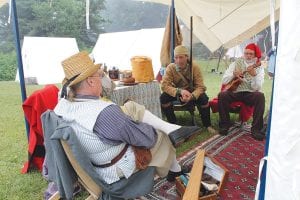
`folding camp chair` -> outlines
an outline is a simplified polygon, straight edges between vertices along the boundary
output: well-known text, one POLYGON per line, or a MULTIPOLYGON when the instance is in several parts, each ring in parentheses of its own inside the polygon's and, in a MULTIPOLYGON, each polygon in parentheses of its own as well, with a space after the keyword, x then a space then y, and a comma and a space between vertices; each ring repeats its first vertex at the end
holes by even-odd
POLYGON ((194 111, 195 113, 195 105, 190 103, 184 104, 183 104, 179 101, 172 101, 173 105, 174 111, 188 111, 190 113, 191 117, 191 121, 193 126, 196 125, 195 116, 194 111))
POLYGON ((42 114, 41 119, 43 127, 45 137, 45 141, 46 155, 45 164, 48 170, 48 177, 49 181, 55 182, 58 189, 50 198, 50 200, 54 200, 59 199, 62 197, 68 197, 72 196, 72 185, 74 185, 78 180, 84 188, 90 193, 89 197, 86 199, 97 199, 100 195, 102 190, 100 186, 93 179, 86 171, 92 169, 91 165, 82 149, 79 147, 77 138, 73 131, 73 130, 69 123, 66 123, 62 118, 58 116, 52 111, 48 110, 42 114), (82 162, 88 163, 87 164, 84 169, 79 163, 78 158, 82 162), (65 139, 73 145, 72 149, 65 139), (60 196, 59 190, 64 193, 60 196))
POLYGON ((50 181, 54 181, 57 185, 58 189, 61 193, 56 192, 51 198, 56 199, 62 197, 71 198, 73 193, 73 186, 78 180, 82 185, 90 194, 87 199, 97 199, 103 195, 107 198, 113 197, 120 198, 134 198, 149 193, 153 188, 155 171, 155 167, 147 167, 146 169, 138 171, 128 178, 123 178, 112 184, 108 184, 104 182, 95 170, 88 157, 81 147, 75 132, 74 131, 73 126, 75 122, 66 122, 52 111, 48 111, 42 114, 42 120, 45 136, 46 158, 46 163, 48 167, 50 181), (131 180, 135 180, 140 183, 137 187, 136 182, 131 180), (136 187, 131 187, 133 183, 136 187), (105 194, 101 193, 105 190, 105 194))
MULTIPOLYGON (((94 200, 98 199, 102 191, 101 187, 92 179, 80 165, 74 156, 69 145, 68 145, 66 141, 62 140, 60 140, 61 144, 68 159, 76 173, 77 173, 80 184, 83 186, 90 195, 85 199, 88 200, 94 200)), ((60 199, 60 196, 58 191, 48 200, 56 200, 60 199)))
MULTIPOLYGON (((235 113, 239 114, 239 118, 242 123, 245 122, 246 122, 251 118, 253 114, 254 108, 253 106, 248 106, 244 104, 245 103, 239 101, 235 101, 230 104, 230 111, 231 113, 235 113)), ((210 107, 213 113, 219 112, 218 111, 218 97, 216 97, 210 101, 209 102, 210 107)), ((224 89, 224 85, 221 86, 221 91, 225 90, 224 89)))

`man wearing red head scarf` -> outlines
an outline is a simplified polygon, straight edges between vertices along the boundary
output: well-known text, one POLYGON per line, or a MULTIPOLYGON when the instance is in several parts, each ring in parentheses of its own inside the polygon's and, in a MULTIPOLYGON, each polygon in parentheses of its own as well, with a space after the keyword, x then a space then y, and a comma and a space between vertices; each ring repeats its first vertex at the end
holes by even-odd
POLYGON ((257 140, 263 140, 265 135, 262 133, 263 123, 263 117, 265 106, 265 99, 264 94, 260 92, 264 79, 264 69, 260 65, 261 52, 259 48, 256 44, 252 43, 247 45, 244 51, 244 56, 241 58, 239 58, 229 66, 227 70, 226 70, 222 79, 222 84, 225 85, 226 90, 219 93, 218 98, 219 99, 218 103, 220 122, 219 121, 220 134, 226 135, 231 125, 229 111, 230 107, 230 103, 237 101, 242 101, 245 105, 254 107, 253 119, 251 131, 253 138, 257 140))

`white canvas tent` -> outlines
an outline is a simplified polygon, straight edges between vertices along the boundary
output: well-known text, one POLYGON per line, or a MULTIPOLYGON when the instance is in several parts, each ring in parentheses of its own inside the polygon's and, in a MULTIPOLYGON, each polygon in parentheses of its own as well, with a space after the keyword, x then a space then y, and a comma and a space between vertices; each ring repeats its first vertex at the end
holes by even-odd
POLYGON ((238 58, 243 56, 243 49, 240 45, 236 45, 236 46, 229 48, 225 55, 226 57, 231 58, 238 58))
POLYGON ((255 36, 254 38, 246 40, 242 43, 233 47, 229 48, 225 55, 229 58, 238 58, 243 56, 243 52, 247 44, 248 45, 250 43, 257 43, 258 40, 255 36))
POLYGON ((131 65, 130 58, 134 56, 147 56, 151 58, 154 72, 155 76, 157 74, 161 66, 160 61, 160 53, 163 36, 164 32, 164 28, 156 28, 152 29, 144 29, 133 31, 119 32, 100 34, 97 41, 92 53, 94 57, 96 63, 105 63, 109 67, 117 66, 120 70, 131 69, 131 65))
MULTIPOLYGON (((269 25, 270 19, 269 21, 270 5, 269 0, 220 0, 216 1, 210 0, 203 0, 199 1, 195 0, 175 0, 175 7, 177 16, 188 28, 190 23, 190 16, 193 16, 193 30, 196 37, 212 52, 223 46, 229 48, 237 45, 261 31, 269 25)), ((171 5, 171 0, 145 0, 148 1, 171 5)), ((279 0, 277 0, 275 8, 276 8, 275 19, 279 19, 279 0)))
POLYGON ((300 11, 300 0, 282 0, 280 7, 279 35, 275 74, 274 81, 273 97, 271 121, 269 147, 267 166, 266 186, 265 193, 265 199, 270 200, 300 200, 300 132, 299 128, 300 110, 300 80, 299 76, 300 72, 300 11))
MULTIPOLYGON (((22 56, 24 75, 25 80, 28 79, 34 79, 37 84, 42 84, 61 83, 64 77, 64 73, 61 65, 61 61, 70 56, 78 52, 79 52, 78 46, 75 38, 65 38, 43 37, 24 37, 22 49, 22 56)), ((19 81, 19 76, 17 71, 16 81, 19 81)))

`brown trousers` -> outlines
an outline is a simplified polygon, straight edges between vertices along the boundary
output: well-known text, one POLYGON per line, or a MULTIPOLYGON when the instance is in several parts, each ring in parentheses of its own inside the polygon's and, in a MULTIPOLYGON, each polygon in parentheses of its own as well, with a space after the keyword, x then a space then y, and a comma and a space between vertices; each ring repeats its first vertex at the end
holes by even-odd
POLYGON ((247 105, 252 106, 254 106, 253 120, 252 125, 251 131, 254 132, 260 131, 263 127, 263 116, 265 108, 265 97, 263 93, 257 91, 253 92, 238 92, 224 91, 219 93, 218 98, 218 105, 220 121, 219 124, 220 128, 228 129, 231 125, 230 120, 229 109, 230 111, 230 103, 234 102, 235 101, 240 101, 247 105))

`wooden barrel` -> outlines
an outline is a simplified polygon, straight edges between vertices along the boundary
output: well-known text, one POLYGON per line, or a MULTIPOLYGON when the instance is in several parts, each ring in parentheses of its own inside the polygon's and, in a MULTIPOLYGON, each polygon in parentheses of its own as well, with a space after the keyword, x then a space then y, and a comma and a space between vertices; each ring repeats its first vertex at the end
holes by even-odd
POLYGON ((135 56, 131 58, 132 71, 132 75, 135 79, 136 82, 141 82, 145 83, 150 82, 154 80, 154 74, 152 64, 152 59, 146 56, 135 56))

